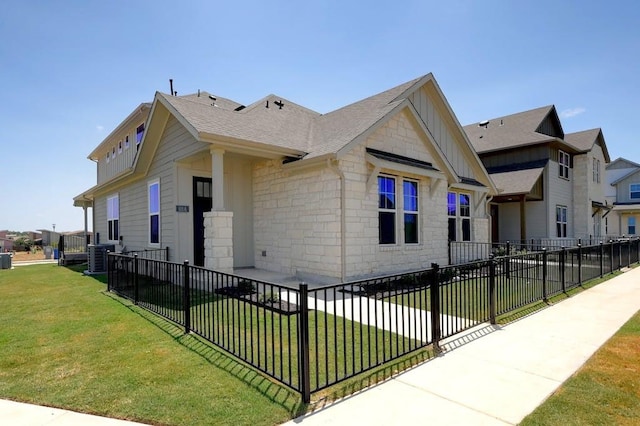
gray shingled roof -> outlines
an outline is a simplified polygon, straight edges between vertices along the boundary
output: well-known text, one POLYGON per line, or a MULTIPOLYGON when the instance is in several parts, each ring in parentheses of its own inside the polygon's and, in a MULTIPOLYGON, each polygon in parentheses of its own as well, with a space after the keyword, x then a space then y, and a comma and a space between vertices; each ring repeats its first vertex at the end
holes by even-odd
POLYGON ((167 95, 161 93, 157 94, 173 107, 198 133, 247 140, 306 152, 308 139, 313 121, 320 114, 295 104, 287 100, 274 95, 270 95, 248 107, 239 111, 211 105, 211 99, 204 103, 198 99, 193 99, 192 95, 184 97, 167 95), (281 101, 285 104, 281 110, 275 105, 275 101, 281 101), (269 100, 269 109, 265 106, 269 100))
POLYGON ((383 118, 394 108, 404 101, 403 99, 394 100, 424 77, 420 77, 375 95, 323 115, 275 95, 270 95, 254 103, 239 111, 234 111, 240 104, 224 98, 217 98, 213 107, 208 92, 201 92, 200 98, 196 95, 174 96, 158 93, 160 97, 172 106, 198 133, 240 139, 293 149, 307 153, 306 158, 311 158, 330 153, 335 153, 383 118), (285 105, 280 109, 275 101, 282 101, 285 105))
POLYGON ((479 122, 464 126, 463 128, 476 152, 481 153, 512 148, 555 140, 555 138, 535 131, 543 120, 556 109, 553 105, 546 106, 519 113, 491 119, 486 126, 480 126, 479 122))
POLYGON ((582 152, 587 152, 591 150, 596 143, 598 143, 598 138, 602 136, 602 142, 601 147, 604 154, 604 158, 606 163, 610 162, 609 154, 604 137, 600 128, 593 129, 577 132, 565 135, 565 141, 582 152))
POLYGON ((544 167, 537 168, 490 174, 490 176, 498 190, 500 196, 511 195, 528 194, 532 189, 534 185, 544 170, 544 167))

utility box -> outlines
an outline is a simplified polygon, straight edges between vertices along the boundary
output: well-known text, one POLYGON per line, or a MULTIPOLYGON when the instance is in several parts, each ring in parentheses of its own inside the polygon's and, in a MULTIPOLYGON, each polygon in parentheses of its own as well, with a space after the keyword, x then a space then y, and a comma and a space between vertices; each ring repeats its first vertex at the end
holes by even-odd
POLYGON ((11 269, 11 254, 7 253, 0 253, 0 269, 11 269))

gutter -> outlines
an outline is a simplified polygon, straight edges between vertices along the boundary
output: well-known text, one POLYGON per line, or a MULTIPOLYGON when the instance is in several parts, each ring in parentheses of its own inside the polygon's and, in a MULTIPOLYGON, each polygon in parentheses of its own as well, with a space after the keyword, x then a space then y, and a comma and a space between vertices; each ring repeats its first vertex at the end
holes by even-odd
POLYGON ((341 279, 344 283, 346 279, 346 239, 345 235, 346 227, 346 214, 345 210, 346 202, 346 198, 345 177, 343 171, 330 159, 326 159, 327 167, 335 173, 339 177, 340 183, 340 230, 341 252, 341 279))

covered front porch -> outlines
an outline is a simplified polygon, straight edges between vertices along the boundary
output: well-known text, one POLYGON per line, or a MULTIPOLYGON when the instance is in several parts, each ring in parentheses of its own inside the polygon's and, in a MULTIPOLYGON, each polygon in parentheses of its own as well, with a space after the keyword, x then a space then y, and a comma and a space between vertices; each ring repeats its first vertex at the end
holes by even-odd
POLYGON ((493 243, 509 240, 526 241, 529 237, 527 228, 528 216, 533 213, 529 203, 543 200, 543 177, 544 167, 538 167, 529 169, 490 174, 490 175, 499 191, 498 195, 494 196, 491 203, 491 234, 493 243))

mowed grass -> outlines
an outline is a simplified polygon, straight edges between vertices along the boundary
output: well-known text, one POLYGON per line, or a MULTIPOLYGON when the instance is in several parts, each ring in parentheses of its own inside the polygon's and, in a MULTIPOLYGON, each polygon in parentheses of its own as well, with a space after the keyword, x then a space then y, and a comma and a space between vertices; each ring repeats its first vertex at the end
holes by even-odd
POLYGON ((37 265, 0 271, 0 398, 58 407, 106 416, 166 425, 233 424, 272 425, 286 421, 305 409, 298 394, 271 381, 192 335, 184 335, 182 329, 106 292, 104 283, 73 270, 51 265, 37 265))
POLYGON ((545 425, 636 425, 640 423, 640 312, 638 312, 602 347, 593 355, 581 369, 569 379, 543 404, 523 420, 521 424, 526 426, 545 425))

